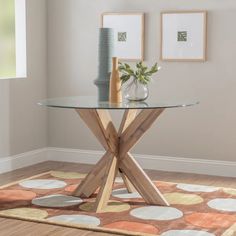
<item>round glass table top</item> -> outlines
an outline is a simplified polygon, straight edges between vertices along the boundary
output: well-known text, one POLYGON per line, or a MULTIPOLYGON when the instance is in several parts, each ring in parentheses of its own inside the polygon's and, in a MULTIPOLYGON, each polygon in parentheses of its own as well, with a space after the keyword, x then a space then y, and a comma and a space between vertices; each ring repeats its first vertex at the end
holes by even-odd
POLYGON ((47 99, 39 102, 38 104, 44 106, 58 108, 81 109, 116 109, 114 110, 123 109, 148 109, 169 108, 186 107, 195 105, 199 103, 198 101, 179 101, 175 100, 171 101, 167 100, 166 101, 162 100, 158 101, 148 100, 141 102, 133 102, 125 100, 121 103, 117 103, 101 102, 95 97, 83 96, 80 96, 76 97, 67 97, 57 98, 47 99))

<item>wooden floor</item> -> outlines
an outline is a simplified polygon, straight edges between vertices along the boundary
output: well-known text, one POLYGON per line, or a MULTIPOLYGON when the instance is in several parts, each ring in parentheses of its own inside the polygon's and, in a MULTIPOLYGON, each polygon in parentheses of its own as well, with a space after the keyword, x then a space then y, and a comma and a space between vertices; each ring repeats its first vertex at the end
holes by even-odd
MULTIPOLYGON (((69 228, 36 223, 27 222, 23 221, 0 218, 0 236, 67 236, 101 236, 112 235, 114 234, 99 233, 91 232, 84 230, 73 229, 69 228)), ((21 169, 8 173, 0 175, 0 186, 8 183, 35 175, 52 170, 71 171, 77 171, 82 173, 86 173, 90 170, 92 166, 88 165, 81 164, 54 162, 45 162, 34 166, 21 169)), ((202 175, 191 174, 175 173, 164 172, 158 171, 147 171, 148 174, 152 179, 157 180, 173 182, 178 182, 196 184, 200 184, 216 186, 223 187, 229 187, 236 188, 236 178, 232 178, 218 177, 202 175)))

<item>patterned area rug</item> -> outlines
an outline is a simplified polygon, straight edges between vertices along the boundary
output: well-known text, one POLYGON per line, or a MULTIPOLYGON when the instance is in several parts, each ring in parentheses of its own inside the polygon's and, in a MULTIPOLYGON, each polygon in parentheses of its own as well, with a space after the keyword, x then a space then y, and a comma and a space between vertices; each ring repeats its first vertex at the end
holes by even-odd
POLYGON ((129 194, 125 189, 122 179, 118 177, 114 187, 113 195, 104 213, 91 213, 96 195, 89 199, 83 199, 71 196, 78 184, 85 176, 84 174, 68 172, 51 171, 28 179, 19 181, 0 188, 0 216, 4 217, 51 224, 99 231, 116 233, 122 235, 149 235, 172 236, 236 236, 236 189, 223 188, 195 185, 170 183, 164 182, 154 181, 155 185, 160 189, 171 205, 171 207, 151 206, 146 205, 138 193, 129 194))

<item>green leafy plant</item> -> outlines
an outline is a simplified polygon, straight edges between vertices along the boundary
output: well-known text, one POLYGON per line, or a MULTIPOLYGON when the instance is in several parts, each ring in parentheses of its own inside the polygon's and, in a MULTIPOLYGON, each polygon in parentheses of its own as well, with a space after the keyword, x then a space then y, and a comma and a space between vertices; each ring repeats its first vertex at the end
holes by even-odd
POLYGON ((156 73, 160 70, 160 68, 157 63, 155 64, 150 68, 149 68, 142 63, 144 62, 140 62, 136 64, 136 69, 132 69, 131 66, 125 63, 119 63, 119 72, 121 73, 121 77, 120 78, 123 84, 130 80, 131 78, 137 82, 141 83, 142 84, 148 84, 151 80, 151 76, 156 73))

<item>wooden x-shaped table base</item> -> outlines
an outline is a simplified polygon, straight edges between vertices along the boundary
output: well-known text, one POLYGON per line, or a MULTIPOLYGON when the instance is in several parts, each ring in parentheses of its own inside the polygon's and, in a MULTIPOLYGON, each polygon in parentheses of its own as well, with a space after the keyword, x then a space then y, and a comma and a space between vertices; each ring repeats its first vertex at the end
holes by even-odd
POLYGON ((99 189, 94 208, 94 212, 102 212, 107 205, 111 195, 114 182, 119 171, 129 192, 137 191, 149 205, 158 205, 169 206, 169 204, 157 188, 129 152, 129 151, 150 127, 158 117, 165 109, 142 109, 138 115, 137 110, 129 109, 125 111, 118 133, 107 110, 87 109, 78 109, 77 112, 93 133, 105 149, 106 153, 81 183, 72 195, 80 197, 90 197, 99 187, 99 189))

